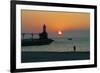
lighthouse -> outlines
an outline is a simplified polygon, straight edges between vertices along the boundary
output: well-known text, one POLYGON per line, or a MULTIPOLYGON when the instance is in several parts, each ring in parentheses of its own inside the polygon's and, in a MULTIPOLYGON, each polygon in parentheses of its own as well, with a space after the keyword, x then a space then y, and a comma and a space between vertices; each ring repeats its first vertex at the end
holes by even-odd
POLYGON ((43 28, 43 32, 39 34, 39 39, 48 39, 48 34, 46 30, 46 25, 44 23, 43 28))
POLYGON ((46 25, 45 24, 41 27, 43 28, 41 33, 39 33, 39 39, 23 39, 21 44, 23 45, 21 46, 27 46, 40 45, 48 45, 54 41, 55 40, 53 40, 49 38, 48 39, 48 34, 46 30, 46 25))

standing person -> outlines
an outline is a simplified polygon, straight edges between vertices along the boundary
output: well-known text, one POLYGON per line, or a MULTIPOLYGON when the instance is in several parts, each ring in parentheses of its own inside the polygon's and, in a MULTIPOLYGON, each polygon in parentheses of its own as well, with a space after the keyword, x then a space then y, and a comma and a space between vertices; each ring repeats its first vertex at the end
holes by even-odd
POLYGON ((76 50, 76 46, 74 44, 73 49, 75 53, 76 50))

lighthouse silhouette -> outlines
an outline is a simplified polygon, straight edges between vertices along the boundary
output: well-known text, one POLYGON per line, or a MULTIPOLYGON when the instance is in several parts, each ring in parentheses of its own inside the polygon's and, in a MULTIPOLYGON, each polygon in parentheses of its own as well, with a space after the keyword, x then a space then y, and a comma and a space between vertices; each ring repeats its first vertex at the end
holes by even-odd
POLYGON ((48 39, 48 34, 46 30, 46 25, 45 24, 41 27, 43 27, 43 29, 41 33, 39 33, 39 39, 23 39, 22 42, 22 46, 27 46, 40 45, 48 45, 54 41, 55 40, 53 40, 49 38, 48 39))
POLYGON ((46 25, 44 23, 43 28, 42 34, 41 32, 39 35, 39 39, 48 39, 48 34, 46 30, 46 25))

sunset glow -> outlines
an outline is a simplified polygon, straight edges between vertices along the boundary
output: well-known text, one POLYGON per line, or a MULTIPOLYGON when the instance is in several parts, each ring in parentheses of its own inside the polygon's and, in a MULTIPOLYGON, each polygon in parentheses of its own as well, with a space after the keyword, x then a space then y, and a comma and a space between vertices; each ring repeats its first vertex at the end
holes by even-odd
POLYGON ((61 35, 62 35, 62 31, 58 31, 58 34, 61 35))
POLYGON ((32 10, 22 10, 21 13, 21 18, 22 28, 22 32, 26 32, 30 33, 31 32, 36 33, 40 33, 42 30, 42 25, 45 24, 47 28, 47 32, 50 33, 58 34, 60 35, 63 33, 59 30, 65 31, 72 30, 76 30, 85 29, 83 30, 89 29, 90 25, 90 15, 89 13, 71 12, 63 12, 59 11, 61 12, 49 11, 40 11, 36 10, 38 11, 32 10))

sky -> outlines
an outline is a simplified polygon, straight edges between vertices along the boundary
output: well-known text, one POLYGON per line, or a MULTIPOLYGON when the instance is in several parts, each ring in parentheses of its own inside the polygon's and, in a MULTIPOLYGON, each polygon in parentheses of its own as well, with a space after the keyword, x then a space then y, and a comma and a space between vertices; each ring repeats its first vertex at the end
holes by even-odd
POLYGON ((64 32, 64 33, 68 31, 71 31, 74 30, 72 31, 76 30, 74 31, 79 30, 84 30, 85 32, 89 31, 90 27, 90 15, 89 13, 75 12, 62 12, 58 11, 60 12, 52 11, 44 11, 28 10, 21 10, 21 20, 22 32, 31 33, 29 32, 38 33, 42 32, 42 26, 45 24, 47 28, 47 32, 49 33, 56 34, 60 31, 64 32))

